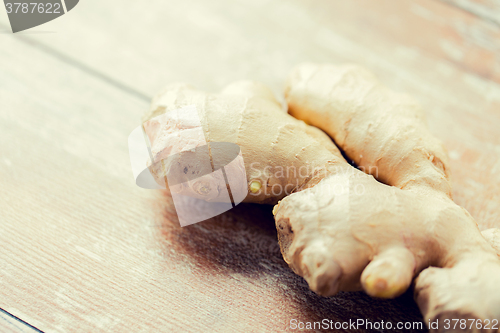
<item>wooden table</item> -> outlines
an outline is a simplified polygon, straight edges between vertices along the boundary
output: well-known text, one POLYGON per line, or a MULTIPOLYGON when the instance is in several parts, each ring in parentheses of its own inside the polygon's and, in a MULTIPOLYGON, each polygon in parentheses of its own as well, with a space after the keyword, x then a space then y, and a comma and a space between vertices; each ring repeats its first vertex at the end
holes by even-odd
POLYGON ((252 0, 118 1, 84 0, 67 15, 26 32, 11 35, 5 11, 0 10, 0 309, 0 332, 229 332, 273 332, 290 330, 290 319, 304 321, 364 319, 372 321, 421 321, 421 317, 409 293, 395 300, 375 300, 362 293, 344 293, 325 299, 309 291, 304 280, 291 272, 279 253, 270 207, 243 205, 210 221, 180 229, 169 198, 163 191, 139 189, 133 182, 126 137, 138 125, 152 95, 169 82, 184 81, 213 92, 236 79, 254 79, 268 83, 280 97, 285 77, 292 66, 303 61, 328 62, 356 62, 375 72, 390 87, 413 95, 424 105, 432 132, 446 143, 451 157, 455 200, 475 217, 481 229, 500 225, 500 5, 498 0, 335 0, 252 0))

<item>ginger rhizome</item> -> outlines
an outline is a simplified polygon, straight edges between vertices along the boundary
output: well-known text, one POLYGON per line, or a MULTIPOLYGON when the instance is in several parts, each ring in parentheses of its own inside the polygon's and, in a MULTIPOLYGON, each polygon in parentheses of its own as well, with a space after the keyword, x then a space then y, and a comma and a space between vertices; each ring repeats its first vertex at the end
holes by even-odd
MULTIPOLYGON (((369 245, 372 251, 368 257, 371 261, 360 276, 363 287, 370 295, 386 297, 395 295, 388 292, 395 279, 402 279, 394 270, 415 276, 426 266, 439 266, 426 269, 418 275, 415 288, 416 299, 426 319, 465 318, 491 319, 500 317, 500 259, 500 234, 498 229, 485 230, 482 237, 471 214, 451 201, 451 183, 449 178, 447 156, 442 144, 426 128, 421 107, 410 97, 395 92, 382 85, 371 73, 357 66, 351 65, 336 66, 329 65, 303 64, 294 69, 289 77, 285 91, 290 114, 325 131, 346 154, 352 160, 365 171, 376 171, 378 180, 392 186, 392 196, 375 188, 361 199, 367 205, 360 212, 345 207, 342 217, 326 214, 318 215, 317 209, 307 208, 308 213, 319 216, 315 220, 330 219, 327 229, 337 223, 330 220, 348 219, 357 224, 348 231, 355 239, 369 245), (368 229, 372 231, 375 242, 367 240, 368 229), (384 198, 391 202, 374 207, 384 198), (382 242, 387 235, 392 246, 382 242), (394 243, 399 237, 401 244, 394 243)), ((289 204, 287 213, 277 215, 277 221, 285 218, 294 230, 306 223, 291 210, 289 204)), ((336 229, 328 233, 334 238, 341 238, 336 229)), ((353 254, 348 265, 353 266, 357 254, 353 254)), ((332 255, 331 259, 338 263, 338 256, 332 255)), ((360 270, 365 262, 358 262, 360 270)), ((302 241, 296 247, 304 246, 302 241)))
MULTIPOLYGON (((286 113, 266 86, 253 82, 239 82, 229 85, 219 94, 204 93, 182 83, 166 87, 155 99, 143 122, 192 104, 198 110, 206 142, 233 142, 240 147, 245 165, 248 193, 245 202, 276 204, 273 208, 282 256, 293 271, 305 278, 311 289, 321 295, 330 296, 342 291, 363 289, 372 296, 390 298, 398 296, 405 291, 420 272, 430 266, 449 267, 445 269, 426 269, 417 280, 417 300, 426 317, 435 317, 447 311, 468 311, 472 303, 480 315, 498 315, 500 311, 500 293, 492 287, 492 276, 500 276, 500 262, 494 249, 482 236, 470 215, 450 200, 451 189, 446 166, 446 154, 441 144, 420 124, 421 134, 407 126, 405 135, 400 137, 390 133, 398 130, 381 126, 392 124, 383 108, 372 108, 376 101, 364 100, 362 94, 337 109, 329 90, 334 90, 335 80, 327 87, 329 74, 317 82, 300 68, 292 74, 286 93, 291 114, 322 129, 335 139, 346 153, 361 166, 377 166, 381 182, 347 163, 337 147, 325 133, 286 113), (445 299, 436 291, 448 291, 453 295, 455 284, 461 285, 466 280, 468 284, 457 297, 445 299), (489 277, 460 268, 470 262, 485 267, 489 277), (370 102, 363 117, 356 119, 346 114, 347 110, 357 114, 356 107, 370 102), (470 304, 460 301, 469 297, 487 297, 488 302, 478 305, 479 298, 473 298, 470 304), (363 119, 380 118, 378 126, 363 124, 363 119), (350 139, 357 126, 364 130, 350 139), (464 279, 454 279, 454 270, 464 279), (336 113, 342 114, 343 119, 336 119, 336 113), (362 137, 374 131, 374 136, 362 137)), ((410 124, 409 118, 420 119, 421 115, 408 111, 400 124, 410 124)), ((206 197, 217 198, 212 192, 218 188, 205 188, 206 197)), ((490 239, 498 245, 498 235, 492 232, 490 239)), ((348 88, 355 89, 359 82, 355 78, 348 88)), ((151 147, 159 154, 168 147, 151 147)))

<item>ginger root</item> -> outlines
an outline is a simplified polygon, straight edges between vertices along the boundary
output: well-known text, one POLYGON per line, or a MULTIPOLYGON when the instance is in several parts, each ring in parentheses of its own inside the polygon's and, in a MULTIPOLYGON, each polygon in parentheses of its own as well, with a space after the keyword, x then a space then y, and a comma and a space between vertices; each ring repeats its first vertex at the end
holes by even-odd
MULTIPOLYGON (((151 108, 142 121, 146 122, 162 114, 194 104, 199 113, 206 142, 229 142, 239 145, 245 162, 249 193, 244 202, 266 203, 274 204, 286 195, 293 192, 310 182, 314 172, 320 173, 329 164, 339 163, 344 161, 339 151, 327 136, 319 130, 295 119, 283 111, 281 106, 274 98, 272 91, 262 84, 244 81, 232 84, 225 88, 221 94, 209 94, 197 90, 185 84, 175 84, 167 87, 154 99, 151 108)), ((164 151, 168 152, 177 150, 160 140, 152 141, 152 149, 158 156, 162 156, 164 151)), ((195 131, 190 141, 193 146, 201 140, 195 131)), ((163 129, 160 125, 155 135, 160 137, 163 129)), ((185 138, 177 143, 183 145, 189 138, 185 138)), ((156 125, 149 123, 153 129, 156 125)), ((198 145, 207 144, 203 142, 198 145)))
POLYGON ((361 169, 371 173, 376 172, 379 180, 402 189, 426 186, 431 189, 441 191, 451 198, 451 187, 448 170, 446 166, 448 161, 446 151, 442 143, 429 132, 424 121, 424 114, 418 104, 409 96, 396 93, 384 86, 369 72, 360 67, 353 65, 340 66, 305 64, 296 68, 289 77, 286 93, 289 110, 291 115, 325 131, 361 169))
MULTIPOLYGON (((184 84, 170 85, 154 99, 150 110, 143 120, 148 121, 159 115, 191 105, 197 106, 206 142, 230 142, 239 145, 244 159, 248 188, 247 202, 276 204, 273 210, 282 254, 289 266, 307 281, 311 289, 321 295, 330 296, 341 290, 364 290, 372 296, 388 298, 396 297, 405 291, 420 272, 429 266, 448 267, 444 269, 425 270, 419 277, 417 284, 417 300, 426 317, 433 318, 452 311, 465 312, 481 302, 479 298, 472 298, 466 307, 459 301, 480 295, 488 300, 487 305, 470 310, 478 316, 500 316, 500 294, 492 288, 493 276, 500 276, 500 261, 493 247, 483 238, 471 216, 449 199, 451 189, 446 168, 446 155, 440 143, 429 134, 422 139, 407 126, 405 135, 411 142, 406 144, 401 137, 404 152, 388 139, 371 143, 362 139, 360 133, 348 150, 345 142, 350 142, 350 132, 345 130, 341 146, 351 155, 359 152, 362 156, 356 160, 361 165, 380 167, 379 176, 387 185, 348 164, 336 146, 324 132, 285 113, 268 88, 260 83, 243 81, 229 85, 219 94, 204 93, 184 84), (463 269, 471 262, 488 272, 489 276, 463 269), (438 294, 440 290, 452 292, 447 299, 438 294), (461 280, 454 279, 454 270, 461 275, 461 280), (453 282, 464 287, 458 293, 453 282), (412 149, 418 143, 419 150, 412 149)), ((316 84, 309 89, 310 82, 303 82, 300 68, 286 91, 291 113, 319 126, 336 139, 336 130, 349 126, 349 120, 337 129, 336 113, 338 109, 326 107, 333 103, 327 89, 316 84)), ((354 106, 342 105, 342 110, 350 110, 366 102, 361 98, 354 106)), ((170 151, 172 147, 151 147, 160 155, 164 149, 170 151)), ((494 233, 490 236, 498 243, 498 235, 494 233)), ((366 124, 365 133, 371 132, 366 124)))
MULTIPOLYGON (((426 320, 472 318, 493 320, 500 318, 500 290, 498 286, 500 275, 500 229, 491 229, 483 232, 482 237, 474 220, 466 210, 453 203, 445 149, 439 140, 432 136, 425 125, 423 113, 417 103, 407 96, 396 93, 385 87, 368 71, 353 65, 335 66, 329 65, 303 64, 293 70, 287 82, 286 97, 290 114, 325 131, 362 170, 376 175, 379 180, 394 187, 392 196, 375 189, 367 191, 361 200, 366 204, 360 212, 345 209, 345 214, 352 220, 349 232, 358 240, 369 244, 373 257, 361 276, 363 287, 371 295, 385 297, 395 296, 387 286, 399 286, 394 280, 405 281, 409 275, 416 276, 415 297, 426 320), (399 247, 389 246, 390 250, 376 249, 382 245, 386 246, 383 240, 394 241, 401 238, 399 247), (380 196, 391 202, 371 208, 373 202, 381 201, 380 196), (425 266, 436 266, 445 268, 429 268, 418 274, 425 266)), ((306 222, 288 207, 288 212, 277 212, 281 219, 289 219, 294 230, 306 222)), ((335 215, 323 213, 323 219, 331 218, 335 215)), ((338 238, 338 229, 330 235, 338 238)), ((330 229, 337 222, 329 222, 330 229)), ((339 261, 338 254, 331 259, 339 261)), ((317 269, 318 274, 324 274, 321 269, 317 269)), ((283 200, 291 200, 293 195, 283 200)))

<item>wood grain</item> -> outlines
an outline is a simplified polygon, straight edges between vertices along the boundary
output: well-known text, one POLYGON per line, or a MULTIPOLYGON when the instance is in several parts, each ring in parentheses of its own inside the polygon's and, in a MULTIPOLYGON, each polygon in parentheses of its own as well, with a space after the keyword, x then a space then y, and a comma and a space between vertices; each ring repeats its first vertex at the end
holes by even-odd
POLYGON ((268 82, 279 91, 283 80, 291 65, 301 61, 359 61, 353 53, 351 43, 365 52, 362 57, 364 64, 371 59, 386 62, 412 60, 417 68, 421 57, 430 57, 437 62, 446 61, 467 72, 500 82, 499 52, 500 28, 464 11, 437 0, 354 0, 348 1, 334 0, 282 1, 261 0, 252 2, 223 0, 208 2, 188 0, 181 3, 156 0, 149 1, 147 9, 139 2, 120 2, 120 15, 110 15, 119 3, 111 1, 90 0, 62 18, 45 24, 42 31, 58 31, 53 33, 31 35, 29 31, 20 34, 34 43, 41 44, 131 87, 135 87, 147 97, 169 82, 189 80, 192 84, 205 89, 219 89, 230 81, 248 77, 268 82))
POLYGON ((111 83, 128 93, 132 91, 146 99, 168 83, 186 81, 202 89, 216 91, 234 80, 253 79, 267 83, 280 95, 286 75, 293 66, 302 61, 331 62, 354 62, 365 66, 376 73, 384 83, 396 90, 409 93, 420 101, 427 111, 429 125, 434 134, 444 141, 452 157, 451 165, 455 187, 454 195, 457 202, 471 212, 483 229, 500 224, 500 212, 495 203, 500 200, 499 143, 496 126, 500 121, 500 85, 496 83, 499 70, 500 30, 475 16, 436 0, 409 1, 405 0, 301 1, 236 1, 224 0, 209 2, 190 0, 179 3, 154 0, 147 3, 153 10, 143 11, 141 2, 131 2, 121 8, 120 15, 107 15, 114 12, 115 2, 89 0, 65 17, 48 23, 43 29, 58 31, 52 34, 20 34, 19 38, 111 83))
POLYGON ((496 0, 440 0, 455 6, 456 6, 477 16, 484 20, 488 21, 500 26, 500 1, 496 0))
MULTIPOLYGON (((343 293, 333 298, 322 298, 309 291, 304 281, 292 273, 280 257, 269 207, 243 205, 213 220, 181 229, 172 214, 172 205, 168 193, 138 189, 133 182, 127 152, 127 135, 135 128, 152 95, 164 85, 176 81, 185 81, 214 92, 235 79, 254 79, 268 83, 279 95, 288 70, 301 61, 336 62, 355 62, 370 68, 391 88, 412 94, 425 106, 431 131, 444 141, 450 152, 456 201, 470 211, 483 229, 500 224, 500 139, 497 128, 500 123, 499 29, 474 15, 435 0, 271 1, 188 0, 181 2, 158 1, 138 2, 84 0, 66 16, 23 34, 0 34, 0 141, 0 198, 0 307, 46 332, 70 332, 229 331, 267 332, 286 331, 291 318, 309 322, 326 318, 336 321, 362 318, 371 320, 412 321, 422 320, 409 294, 391 302, 372 299, 361 293, 343 293)), ((0 29, 8 30, 5 13, 0 10, 0 29)))
POLYGON ((171 199, 165 192, 142 190, 134 185, 129 168, 126 140, 146 103, 53 58, 15 38, 7 40, 1 63, 3 75, 0 98, 8 107, 0 113, 0 140, 11 143, 4 147, 0 167, 4 176, 0 192, 2 203, 2 230, 0 240, 4 250, 0 256, 0 307, 46 332, 149 332, 153 331, 220 332, 232 331, 267 332, 284 331, 292 318, 303 321, 365 319, 371 320, 420 321, 420 315, 409 295, 393 301, 379 301, 360 293, 344 293, 332 298, 322 298, 309 291, 304 281, 290 271, 279 253, 270 207, 243 205, 210 221, 181 229, 173 214, 171 199), (25 66, 5 66, 14 59, 25 66), (37 62, 27 61, 36 56, 37 62))
POLYGON ((39 333, 40 331, 32 327, 28 324, 23 322, 0 309, 0 332, 5 333, 39 333))

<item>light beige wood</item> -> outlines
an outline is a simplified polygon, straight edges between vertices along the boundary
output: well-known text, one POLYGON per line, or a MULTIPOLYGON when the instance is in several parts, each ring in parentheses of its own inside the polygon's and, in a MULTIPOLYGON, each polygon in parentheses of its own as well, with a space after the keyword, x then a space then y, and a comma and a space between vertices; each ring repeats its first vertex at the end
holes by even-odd
MULTIPOLYGON (((450 152, 456 201, 470 211, 482 229, 500 224, 500 138, 497 133, 500 122, 499 29, 476 16, 435 0, 271 1, 189 0, 181 2, 149 1, 84 0, 67 15, 31 31, 14 35, 0 33, 0 175, 2 179, 0 190, 0 307, 46 332, 72 332, 227 331, 272 332, 285 330, 293 317, 303 321, 365 319, 373 321, 416 321, 421 319, 410 295, 394 301, 374 300, 361 293, 345 293, 333 298, 321 298, 311 293, 302 279, 294 275, 281 259, 269 207, 243 205, 211 221, 180 229, 173 215, 171 202, 164 192, 138 189, 133 183, 127 152, 127 137, 147 107, 149 97, 167 83, 185 81, 214 92, 235 79, 256 79, 271 85, 278 95, 290 68, 301 61, 356 62, 374 71, 388 86, 414 95, 425 107, 431 131, 444 141, 450 152)), ((5 13, 0 10, 0 30, 8 30, 5 13)))
POLYGON ((22 322, 0 310, 0 332, 5 333, 35 333, 39 332, 39 331, 22 322))
POLYGON ((147 98, 169 82, 186 81, 200 88, 215 91, 234 80, 253 79, 268 83, 279 95, 288 71, 297 63, 305 61, 336 62, 356 62, 372 70, 391 88, 411 94, 426 107, 430 129, 446 143, 451 155, 456 201, 471 212, 482 228, 494 226, 500 219, 500 213, 491 202, 498 202, 500 181, 497 127, 493 125, 500 123, 500 85, 496 84, 500 67, 500 29, 469 13, 436 0, 410 0, 296 1, 237 1, 227 0, 213 1, 189 0, 181 3, 156 0, 147 3, 151 11, 141 11, 143 3, 131 2, 124 6, 111 1, 88 0, 66 16, 43 26, 43 30, 57 33, 23 34, 16 36, 103 78, 147 98), (480 188, 485 197, 475 195, 480 188), (119 14, 107 15, 115 12, 116 7, 120 8, 119 14))
POLYGON ((410 295, 397 301, 377 301, 361 293, 345 294, 329 299, 314 295, 302 279, 292 273, 282 259, 278 247, 270 206, 242 206, 210 221, 181 229, 174 217, 170 198, 160 191, 143 190, 134 185, 128 159, 127 136, 134 127, 146 103, 123 92, 12 37, 5 41, 6 51, 0 55, 2 65, 15 61, 17 66, 2 66, 2 86, 0 97, 4 106, 0 114, 0 140, 4 143, 0 168, 3 178, 0 190, 2 218, 0 241, 3 250, 0 256, 0 307, 46 332, 149 332, 153 331, 214 332, 272 332, 284 330, 291 319, 317 321, 326 318, 334 321, 360 317, 372 320, 420 320, 410 295))
POLYGON ((90 0, 61 19, 48 23, 43 29, 57 33, 19 35, 22 39, 75 61, 85 69, 95 71, 101 76, 137 91, 140 95, 151 96, 166 84, 177 81, 188 81, 200 88, 216 91, 235 79, 256 79, 269 84, 280 94, 284 79, 291 67, 302 61, 355 62, 370 68, 388 85, 397 90, 409 93, 418 99, 426 109, 431 130, 445 142, 451 153, 456 200, 473 214, 482 228, 491 227, 500 220, 500 214, 490 203, 499 199, 498 147, 499 141, 494 124, 499 124, 500 86, 490 81, 498 81, 500 29, 467 12, 435 0, 402 1, 390 0, 316 1, 300 2, 262 0, 253 2, 224 0, 213 2, 190 0, 177 4, 158 0, 147 3, 153 11, 140 11, 142 3, 133 2, 121 7, 120 14, 109 17, 116 7, 112 1, 100 2, 90 0), (481 188, 488 200, 474 194, 481 188))
POLYGON ((355 62, 368 67, 392 88, 409 93, 421 101, 427 111, 430 129, 445 142, 451 153, 456 200, 473 214, 482 228, 491 227, 500 220, 500 213, 488 203, 499 199, 498 147, 499 141, 494 124, 499 124, 500 86, 490 81, 498 81, 500 29, 471 14, 436 0, 402 1, 393 0, 315 1, 236 1, 224 0, 213 2, 189 0, 179 4, 157 0, 148 3, 152 11, 140 11, 142 3, 133 2, 121 7, 120 15, 107 16, 116 7, 112 1, 100 2, 90 0, 65 17, 47 24, 44 29, 58 31, 52 34, 20 35, 23 39, 73 59, 79 64, 127 87, 132 87, 144 96, 151 96, 165 84, 177 81, 188 81, 200 88, 216 91, 235 79, 256 79, 269 84, 280 94, 284 79, 291 67, 301 61, 355 62), (489 201, 475 194, 481 187, 489 201))
POLYGON ((500 1, 496 0, 442 0, 452 5, 456 6, 477 16, 487 21, 491 22, 500 26, 500 1))

